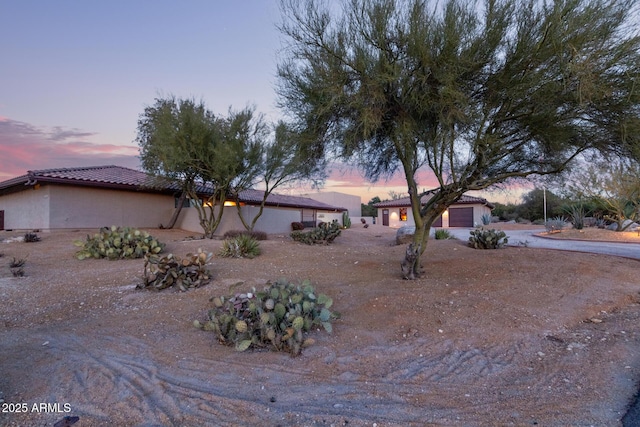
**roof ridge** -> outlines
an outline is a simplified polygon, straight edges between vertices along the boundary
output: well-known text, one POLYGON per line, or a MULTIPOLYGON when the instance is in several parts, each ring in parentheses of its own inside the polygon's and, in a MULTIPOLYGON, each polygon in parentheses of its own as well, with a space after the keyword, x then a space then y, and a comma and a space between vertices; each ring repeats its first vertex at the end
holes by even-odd
POLYGON ((57 172, 84 171, 82 170, 95 170, 111 168, 120 168, 132 170, 132 169, 120 166, 114 165, 103 165, 99 166, 93 166, 75 167, 53 168, 34 170, 27 170, 28 174, 37 174, 57 172))

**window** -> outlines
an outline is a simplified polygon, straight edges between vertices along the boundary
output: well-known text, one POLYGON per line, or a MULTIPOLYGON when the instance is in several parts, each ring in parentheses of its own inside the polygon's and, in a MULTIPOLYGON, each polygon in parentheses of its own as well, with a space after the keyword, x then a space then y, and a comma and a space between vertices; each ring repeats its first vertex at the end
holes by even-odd
POLYGON ((407 208, 401 208, 400 207, 399 212, 400 221, 407 221, 407 208))

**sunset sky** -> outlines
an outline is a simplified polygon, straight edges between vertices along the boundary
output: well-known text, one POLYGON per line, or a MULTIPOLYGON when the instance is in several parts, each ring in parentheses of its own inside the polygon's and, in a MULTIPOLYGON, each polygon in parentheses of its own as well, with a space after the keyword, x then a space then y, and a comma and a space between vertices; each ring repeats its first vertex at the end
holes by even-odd
MULTIPOLYGON (((0 37, 3 54, 0 70, 0 181, 24 174, 27 170, 113 164, 139 169, 138 148, 135 139, 138 116, 158 97, 173 95, 178 97, 202 99, 213 112, 225 115, 229 107, 239 109, 252 104, 271 121, 279 118, 274 90, 276 66, 281 45, 281 37, 275 25, 280 19, 277 1, 253 0, 234 1, 191 0, 187 1, 145 0, 129 1, 22 0, 0 2, 0 37)), ((344 167, 334 169, 323 190, 361 195, 364 204, 373 196, 387 198, 389 191, 406 192, 406 184, 401 176, 374 185, 363 180, 359 173, 344 167)), ((435 183, 425 174, 420 180, 421 187, 430 188, 435 183)), ((490 199, 503 199, 503 195, 485 196, 490 199)))

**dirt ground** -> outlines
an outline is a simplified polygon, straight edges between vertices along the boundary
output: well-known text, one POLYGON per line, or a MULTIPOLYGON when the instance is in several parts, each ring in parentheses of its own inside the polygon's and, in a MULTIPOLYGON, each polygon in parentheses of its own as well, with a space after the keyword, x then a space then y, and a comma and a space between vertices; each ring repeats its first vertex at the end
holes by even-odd
MULTIPOLYGON (((143 260, 75 260, 72 240, 85 238, 86 231, 41 232, 41 243, 0 243, 0 370, 0 426, 51 426, 66 416, 79 416, 78 426, 388 426, 463 425, 618 426, 636 392, 640 378, 640 286, 638 261, 598 255, 514 247, 486 251, 470 249, 463 241, 431 240, 423 258, 425 273, 419 281, 402 281, 399 266, 405 247, 393 245, 396 230, 376 226, 365 229, 358 225, 344 232, 333 245, 313 247, 293 242, 286 236, 272 236, 261 244, 263 254, 255 259, 214 258, 210 266, 215 278, 209 285, 186 292, 135 290, 142 276, 143 260), (330 335, 321 330, 311 333, 316 342, 297 357, 268 351, 238 352, 217 343, 213 334, 193 328, 192 321, 205 318, 212 297, 263 286, 268 280, 282 277, 298 282, 309 278, 318 291, 334 298, 333 310, 341 313, 330 335), (7 266, 12 257, 27 259, 24 278, 14 278, 7 266)), ((217 253, 221 240, 185 240, 191 233, 167 230, 149 230, 166 245, 166 251, 182 256, 201 248, 217 253)), ((1 232, 0 241, 18 233, 1 232)))

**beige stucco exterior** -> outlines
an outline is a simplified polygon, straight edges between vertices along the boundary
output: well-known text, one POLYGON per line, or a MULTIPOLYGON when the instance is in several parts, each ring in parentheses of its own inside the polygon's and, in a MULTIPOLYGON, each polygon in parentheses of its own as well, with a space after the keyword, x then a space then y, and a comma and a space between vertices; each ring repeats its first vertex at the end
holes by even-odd
MULTIPOLYGON (((413 226, 415 225, 414 218, 410 207, 400 208, 402 207, 389 207, 385 208, 377 208, 378 215, 376 219, 376 224, 383 224, 383 210, 389 210, 389 227, 393 228, 397 228, 408 225, 413 226), (407 218, 405 222, 400 219, 400 209, 406 209, 407 218)), ((474 226, 482 224, 482 216, 485 214, 491 214, 491 209, 487 206, 479 203, 477 204, 463 204, 456 206, 451 206, 450 209, 469 207, 473 207, 473 216, 474 226)), ((449 228, 449 214, 448 210, 442 215, 442 228, 449 228)))
POLYGON ((159 194, 75 186, 53 185, 38 185, 27 190, 5 195, 0 198, 0 210, 4 210, 4 229, 44 229, 99 228, 105 226, 118 225, 142 228, 154 228, 168 221, 173 211, 173 197, 159 194))
MULTIPOLYGON (((254 231, 260 231, 270 234, 287 234, 291 232, 291 222, 301 222, 303 217, 303 208, 273 207, 265 207, 262 214, 254 226, 254 231)), ((222 236, 226 231, 233 230, 243 230, 244 227, 239 217, 235 206, 226 206, 219 226, 215 234, 222 236)), ((202 233, 202 228, 199 222, 198 211, 194 208, 184 208, 181 213, 176 226, 181 229, 198 233, 202 233)), ((342 214, 317 210, 304 209, 306 218, 313 214, 316 221, 330 222, 335 219, 341 223, 342 214)), ((241 207, 244 218, 249 224, 259 211, 259 206, 246 205, 241 207)), ((216 208, 216 215, 218 211, 216 208)))
MULTIPOLYGON (((174 211, 175 201, 174 197, 167 195, 86 187, 51 185, 42 185, 35 189, 30 189, 0 197, 0 210, 5 210, 4 229, 43 229, 97 228, 114 225, 141 228, 156 228, 161 224, 167 224, 174 211)), ((291 223, 302 221, 302 208, 266 207, 253 229, 271 234, 291 232, 291 223)), ((224 208, 224 214, 216 234, 222 236, 226 231, 244 229, 235 206, 229 206, 224 208)), ((175 227, 197 233, 202 233, 196 208, 183 208, 175 227)), ((316 221, 330 222, 335 219, 341 222, 342 214, 338 213, 304 209, 307 220, 313 215, 316 221)), ((258 213, 259 207, 247 205, 242 207, 243 214, 248 222, 258 213)))

